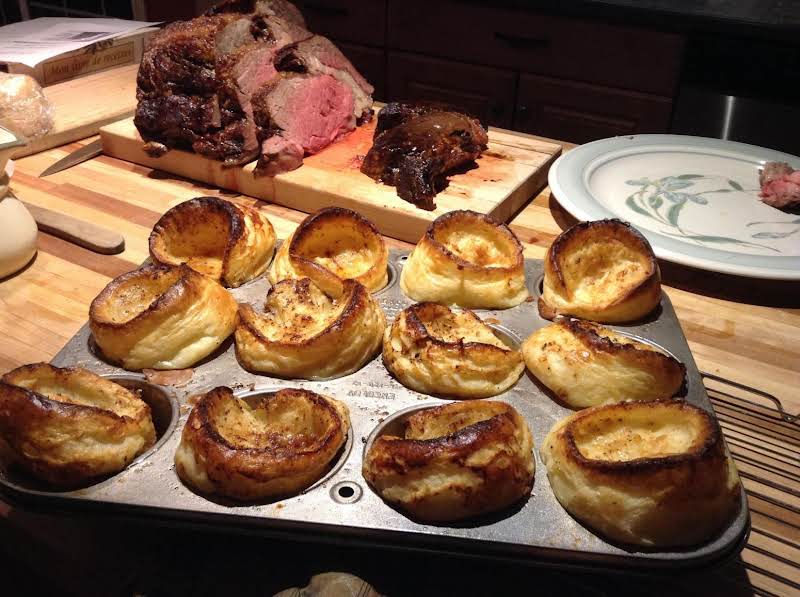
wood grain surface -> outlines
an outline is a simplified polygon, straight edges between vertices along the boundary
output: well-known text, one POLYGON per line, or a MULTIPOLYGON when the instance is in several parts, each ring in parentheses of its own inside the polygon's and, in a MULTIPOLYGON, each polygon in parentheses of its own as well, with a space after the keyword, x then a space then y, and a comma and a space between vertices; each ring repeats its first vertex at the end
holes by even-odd
MULTIPOLYGON (((88 304, 111 278, 138 266, 147 256, 147 240, 150 229, 162 213, 179 202, 200 195, 218 195, 263 209, 275 226, 278 236, 285 238, 305 215, 299 211, 213 188, 174 175, 103 156, 41 180, 37 175, 43 169, 92 138, 18 160, 11 188, 27 202, 107 227, 125 236, 126 251, 116 256, 101 256, 41 232, 38 253, 30 265, 19 274, 0 282, 0 333, 0 370, 4 371, 21 364, 50 359, 87 319, 88 304)), ((748 491, 754 527, 749 543, 739 558, 711 571, 674 575, 668 579, 635 581, 597 575, 569 576, 604 594, 617 593, 620 581, 653 595, 680 592, 691 595, 759 593, 785 595, 800 591, 800 508, 797 501, 800 494, 800 433, 796 424, 781 421, 768 401, 752 394, 740 399, 723 384, 711 394, 748 491), (754 400, 762 406, 749 406, 754 400)), ((789 413, 800 413, 800 341, 800 283, 764 282, 708 273, 661 262, 666 292, 670 296, 700 369, 775 395, 789 413)), ((554 237, 574 222, 545 189, 513 217, 511 227, 524 244, 526 257, 541 258, 554 237)), ((103 532, 89 524, 74 524, 67 533, 54 517, 35 524, 27 517, 14 528, 28 538, 33 531, 81 536, 83 541, 103 543, 103 532)), ((391 247, 410 247, 408 243, 387 239, 391 247)), ((514 567, 509 578, 525 577, 514 567)), ((392 566, 400 581, 403 572, 392 566)), ((351 569, 358 570, 361 563, 352 562, 351 569)), ((367 578, 380 589, 381 582, 367 578)))
POLYGON ((44 136, 31 142, 14 153, 17 158, 36 153, 96 134, 100 127, 132 115, 136 105, 135 97, 137 65, 125 66, 88 75, 44 88, 44 92, 53 109, 53 128, 44 136))
POLYGON ((219 162, 191 152, 173 150, 158 158, 150 157, 143 149, 143 143, 130 118, 101 128, 100 135, 103 141, 104 154, 236 192, 307 212, 333 205, 357 210, 371 220, 381 232, 392 237, 413 242, 420 237, 431 221, 446 211, 468 208, 506 222, 535 193, 545 186, 550 165, 561 152, 561 145, 550 141, 517 135, 501 129, 490 129, 488 148, 477 162, 477 167, 448 177, 449 185, 434 198, 437 208, 432 211, 421 210, 398 196, 394 187, 376 183, 359 171, 361 161, 371 147, 376 120, 369 122, 315 155, 305 158, 302 168, 273 177, 254 177, 254 162, 243 167, 226 168, 219 162))

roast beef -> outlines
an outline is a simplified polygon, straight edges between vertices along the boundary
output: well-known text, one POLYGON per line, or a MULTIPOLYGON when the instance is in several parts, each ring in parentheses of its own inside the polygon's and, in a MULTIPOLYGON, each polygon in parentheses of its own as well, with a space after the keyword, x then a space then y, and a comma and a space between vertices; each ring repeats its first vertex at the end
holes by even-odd
POLYGON ((800 170, 795 170, 788 164, 784 162, 767 162, 760 172, 759 179, 761 189, 760 196, 763 202, 770 206, 782 209, 792 208, 800 206, 800 170))
POLYGON ((276 63, 278 70, 314 74, 327 74, 347 85, 350 89, 354 98, 354 126, 370 119, 372 115, 372 94, 375 88, 367 82, 333 43, 325 37, 315 35, 307 39, 283 48, 276 57, 276 63))
POLYGON ((253 110, 259 139, 261 143, 261 154, 254 173, 260 176, 271 176, 297 168, 302 164, 304 155, 316 153, 354 128, 353 95, 348 85, 328 74, 312 74, 284 73, 255 93, 252 99, 253 110))
POLYGON ((285 45, 312 36, 298 23, 303 23, 302 17, 294 6, 284 0, 260 0, 254 3, 228 2, 191 21, 172 23, 157 34, 142 59, 137 80, 137 109, 134 122, 142 137, 153 147, 189 147, 213 157, 239 162, 246 153, 251 160, 258 152, 248 103, 249 93, 242 92, 242 86, 254 88, 274 75, 273 59, 276 51, 285 45), (264 61, 264 68, 255 68, 251 52, 264 61), (189 112, 173 113, 184 107, 190 108, 189 112), (240 14, 239 9, 255 12, 240 14), (288 20, 281 18, 277 14, 288 15, 288 20))
POLYGON ((275 58, 277 52, 284 46, 309 37, 311 33, 291 22, 275 17, 257 17, 253 24, 258 26, 255 40, 218 57, 216 68, 218 87, 217 94, 221 111, 221 130, 206 135, 192 145, 196 152, 224 161, 228 166, 250 162, 257 157, 259 147, 256 135, 251 104, 251 97, 253 93, 276 77, 275 58))
POLYGON ((414 117, 433 112, 452 112, 459 113, 477 120, 472 114, 463 109, 447 103, 435 101, 418 100, 413 102, 393 102, 388 104, 380 111, 376 125, 374 137, 376 137, 385 130, 395 127, 414 117))
POLYGON ((372 116, 372 87, 330 41, 307 32, 302 16, 295 6, 285 0, 226 0, 197 19, 168 26, 157 37, 143 58, 139 73, 137 92, 138 104, 134 121, 150 152, 159 153, 173 147, 188 148, 231 165, 246 163, 261 154, 258 173, 271 174, 298 167, 305 153, 313 153, 372 116), (254 112, 253 95, 263 88, 257 117, 254 112), (349 106, 348 114, 340 112, 343 106, 349 106), (320 92, 319 99, 309 95, 320 92))
POLYGON ((383 129, 375 135, 372 147, 362 163, 361 171, 374 179, 396 187, 399 196, 423 209, 435 209, 434 197, 447 183, 446 177, 447 173, 478 158, 489 140, 486 131, 479 121, 463 112, 435 106, 429 103, 420 105, 392 103, 383 108, 378 117, 378 126, 383 129))

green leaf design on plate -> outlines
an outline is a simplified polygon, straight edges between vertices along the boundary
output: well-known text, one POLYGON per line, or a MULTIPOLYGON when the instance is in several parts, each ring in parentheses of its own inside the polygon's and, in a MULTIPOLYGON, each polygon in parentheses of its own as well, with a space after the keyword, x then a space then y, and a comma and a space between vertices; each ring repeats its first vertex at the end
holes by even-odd
POLYGON ((745 241, 729 237, 707 235, 685 234, 682 235, 666 233, 670 236, 674 236, 686 239, 697 240, 695 241, 703 242, 725 244, 737 244, 743 246, 757 247, 770 250, 778 253, 782 252, 775 248, 764 245, 745 241))
POLYGON ((639 179, 637 180, 627 180, 626 179, 625 184, 633 186, 643 186, 648 185, 650 181, 647 179, 639 179))
POLYGON ((660 195, 653 195, 648 198, 648 201, 651 207, 657 210, 663 205, 663 200, 660 195))
POLYGON ((752 238, 759 239, 779 239, 788 237, 796 233, 800 228, 798 228, 788 232, 761 232, 751 235, 752 238))
POLYGON ((678 220, 681 210, 685 204, 685 200, 680 202, 675 203, 668 209, 667 214, 667 219, 669 223, 675 227, 679 226, 678 225, 678 220))
POLYGON ((648 217, 652 218, 651 214, 637 204, 634 199, 633 194, 626 199, 626 206, 635 212, 648 217))
POLYGON ((681 175, 674 177, 681 180, 687 180, 703 178, 705 177, 703 175, 693 174, 685 174, 681 175))
POLYGON ((734 189, 738 191, 742 191, 743 189, 742 185, 735 181, 730 179, 728 179, 728 184, 734 189))
POLYGON ((723 189, 719 189, 708 191, 703 192, 705 193, 725 193, 732 192, 732 189, 729 189, 725 188, 723 189))
POLYGON ((752 226, 766 224, 800 224, 800 218, 789 221, 766 221, 751 222, 745 225, 747 226, 752 226))

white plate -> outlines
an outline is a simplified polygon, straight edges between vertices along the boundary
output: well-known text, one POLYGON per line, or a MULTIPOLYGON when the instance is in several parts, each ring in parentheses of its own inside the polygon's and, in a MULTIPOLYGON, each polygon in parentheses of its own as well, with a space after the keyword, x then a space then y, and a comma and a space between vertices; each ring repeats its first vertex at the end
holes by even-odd
POLYGON ((648 238, 657 256, 669 261, 713 271, 766 279, 800 280, 800 214, 782 211, 764 204, 759 198, 759 168, 769 161, 788 162, 794 169, 800 169, 800 157, 747 144, 700 137, 672 135, 636 135, 600 140, 577 147, 557 159, 549 171, 549 185, 556 199, 570 213, 581 221, 616 217, 631 223, 648 238))

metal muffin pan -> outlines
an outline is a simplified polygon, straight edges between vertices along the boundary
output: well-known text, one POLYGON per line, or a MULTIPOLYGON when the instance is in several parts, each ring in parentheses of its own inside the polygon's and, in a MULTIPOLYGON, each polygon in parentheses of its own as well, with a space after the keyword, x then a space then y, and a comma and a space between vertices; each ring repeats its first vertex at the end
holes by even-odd
MULTIPOLYGON (((743 491, 741 509, 728 528, 710 542, 694 548, 669 551, 647 550, 608 543, 572 518, 554 498, 538 450, 553 423, 573 412, 554 401, 527 370, 512 389, 494 398, 512 404, 528 422, 535 440, 536 475, 531 497, 501 512, 454 524, 433 525, 415 522, 380 500, 360 474, 366 441, 379 425, 397 413, 448 402, 407 389, 386 371, 379 355, 357 373, 329 381, 296 381, 251 374, 237 364, 232 337, 213 355, 195 367, 191 381, 184 387, 166 389, 179 403, 176 421, 166 428, 159 445, 118 474, 89 487, 71 491, 49 491, 21 480, 11 471, 0 471, 0 490, 11 500, 41 507, 93 509, 98 512, 113 512, 165 521, 183 521, 301 538, 344 541, 513 559, 564 566, 649 569, 698 566, 712 563, 739 552, 749 531, 749 515, 743 491), (242 397, 285 387, 300 387, 340 399, 349 407, 353 438, 327 476, 300 495, 267 503, 242 503, 205 497, 185 487, 174 472, 173 457, 195 396, 223 384, 242 397)), ((646 321, 610 327, 664 348, 687 366, 685 400, 714 413, 702 380, 668 296, 662 295, 660 307, 646 321)), ((543 269, 542 261, 528 259, 525 265, 531 300, 509 310, 477 310, 478 315, 498 330, 500 337, 520 341, 549 322, 539 317, 536 303, 543 269)), ((101 360, 91 349, 89 328, 86 324, 52 360, 56 366, 82 366, 103 375, 132 375, 101 360)), ((390 286, 374 294, 390 322, 413 301, 403 295, 398 282, 407 251, 390 251, 390 286)), ((265 276, 231 291, 237 300, 262 308, 269 284, 265 276)))

